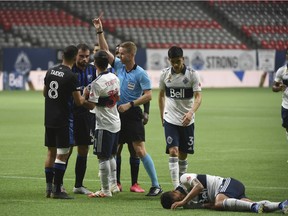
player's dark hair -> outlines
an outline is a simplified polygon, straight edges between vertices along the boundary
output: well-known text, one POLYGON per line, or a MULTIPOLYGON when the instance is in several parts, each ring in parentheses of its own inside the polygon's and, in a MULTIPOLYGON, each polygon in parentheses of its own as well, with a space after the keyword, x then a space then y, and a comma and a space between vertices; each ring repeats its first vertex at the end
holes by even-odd
POLYGON ((89 50, 90 52, 90 49, 88 45, 83 43, 82 44, 78 44, 77 46, 78 50, 83 50, 84 51, 89 50))
POLYGON ((72 61, 76 56, 78 52, 78 48, 76 46, 72 45, 65 47, 63 51, 63 58, 68 61, 72 61))
POLYGON ((183 57, 183 52, 182 48, 176 46, 172 46, 168 51, 168 56, 170 59, 173 58, 183 57))
POLYGON ((96 52, 94 56, 94 62, 95 66, 96 66, 102 69, 106 69, 108 66, 109 62, 108 58, 108 54, 104 51, 102 50, 100 50, 96 52))
POLYGON ((173 198, 173 195, 171 191, 167 191, 169 192, 164 192, 161 196, 160 198, 162 207, 166 209, 170 209, 172 205, 175 201, 173 198))

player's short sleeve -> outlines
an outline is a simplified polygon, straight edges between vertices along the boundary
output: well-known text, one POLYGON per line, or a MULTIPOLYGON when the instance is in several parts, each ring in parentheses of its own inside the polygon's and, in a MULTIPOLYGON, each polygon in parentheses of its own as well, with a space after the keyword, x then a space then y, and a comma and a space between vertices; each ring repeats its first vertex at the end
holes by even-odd
POLYGON ((141 73, 140 80, 140 84, 142 89, 145 90, 150 90, 151 88, 151 82, 147 72, 143 69, 141 73))
POLYGON ((91 88, 89 93, 89 97, 88 101, 95 103, 98 103, 99 99, 99 95, 100 95, 99 91, 100 87, 98 86, 97 82, 93 81, 91 84, 91 88))
POLYGON ((285 69, 284 65, 283 67, 280 67, 276 72, 274 80, 276 82, 281 82, 282 80, 282 76, 284 68, 285 69))
POLYGON ((200 92, 201 90, 201 85, 200 76, 198 72, 197 71, 193 71, 193 91, 196 92, 200 92))
POLYGON ((72 73, 71 78, 71 90, 73 91, 77 91, 78 89, 77 88, 79 85, 79 83, 77 75, 72 73))
POLYGON ((159 88, 160 90, 164 90, 165 88, 165 81, 164 83, 165 77, 165 73, 166 75, 165 70, 162 70, 160 75, 159 82, 159 88))
POLYGON ((180 178, 180 183, 186 185, 192 185, 193 178, 194 179, 198 178, 197 177, 197 174, 191 173, 187 173, 183 174, 180 178))

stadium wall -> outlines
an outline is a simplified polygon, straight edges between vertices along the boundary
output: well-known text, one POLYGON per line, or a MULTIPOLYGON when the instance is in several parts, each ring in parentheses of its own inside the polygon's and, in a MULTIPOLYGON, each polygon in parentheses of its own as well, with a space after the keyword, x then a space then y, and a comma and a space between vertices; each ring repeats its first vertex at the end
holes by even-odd
MULTIPOLYGON (((184 49, 185 60, 185 64, 199 71, 203 87, 258 87, 263 72, 273 72, 285 63, 285 51, 265 50, 211 50, 207 49, 203 50, 188 49, 184 49)), ((43 78, 47 69, 59 61, 59 50, 40 48, 41 49, 31 48, 7 48, 3 50, 3 72, 0 78, 0 90, 23 89, 27 89, 27 80, 31 80, 37 90, 43 89, 43 78)), ((167 58, 167 49, 147 49, 137 53, 136 62, 141 66, 146 69, 152 81, 152 87, 157 89, 161 69, 169 66, 169 62, 167 58)), ((263 86, 269 86, 269 81, 267 78, 263 86)))

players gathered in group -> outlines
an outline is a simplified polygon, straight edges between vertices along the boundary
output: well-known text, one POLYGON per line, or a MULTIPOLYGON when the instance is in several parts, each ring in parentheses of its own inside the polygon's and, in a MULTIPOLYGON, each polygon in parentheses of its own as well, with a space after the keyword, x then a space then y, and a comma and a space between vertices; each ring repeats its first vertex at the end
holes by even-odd
MULTIPOLYGON (((131 182, 130 192, 145 193, 145 191, 138 182, 139 165, 141 161, 151 181, 151 185, 146 196, 160 196, 161 205, 166 209, 174 209, 181 207, 192 209, 206 209, 236 211, 248 211, 258 213, 280 210, 284 213, 288 213, 288 200, 281 202, 271 202, 266 200, 257 202, 252 201, 245 196, 245 186, 239 181, 231 177, 223 177, 205 174, 188 173, 188 154, 194 154, 195 136, 194 131, 195 125, 195 114, 200 107, 202 100, 200 74, 185 64, 183 49, 177 46, 171 46, 168 50, 169 67, 163 69, 160 76, 158 102, 161 122, 166 143, 165 150, 169 156, 167 169, 171 179, 171 191, 164 192, 159 182, 156 169, 152 158, 145 148, 145 129, 149 116, 149 104, 152 99, 152 91, 151 82, 146 71, 134 62, 137 48, 134 42, 127 41, 117 45, 115 53, 110 52, 105 36, 100 16, 92 21, 96 31, 97 41, 91 56, 89 46, 85 44, 73 45, 64 48, 61 64, 49 69, 45 75, 43 94, 45 98, 45 145, 48 149, 45 164, 46 190, 46 198, 65 199, 73 199, 66 191, 64 187, 64 175, 74 146, 78 146, 75 167, 75 182, 72 192, 98 198, 110 197, 123 190, 120 179, 121 167, 121 154, 123 146, 126 143, 130 154, 131 182), (83 185, 87 164, 89 145, 93 146, 93 154, 97 156, 99 170, 95 169, 95 179, 99 174, 100 180, 100 189, 93 193, 83 185), (92 55, 93 63, 88 62, 92 55), (140 108, 144 105, 144 111, 140 108)), ((277 73, 273 87, 273 92, 284 91, 282 110, 283 126, 287 133, 288 123, 286 111, 286 81, 283 73, 287 71, 287 66, 283 66, 277 73)))

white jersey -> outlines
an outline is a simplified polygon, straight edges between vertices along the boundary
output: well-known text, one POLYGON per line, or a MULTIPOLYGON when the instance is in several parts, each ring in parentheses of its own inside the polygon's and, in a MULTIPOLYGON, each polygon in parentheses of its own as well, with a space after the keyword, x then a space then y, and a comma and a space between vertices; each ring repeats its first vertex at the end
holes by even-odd
POLYGON ((198 179, 204 187, 203 191, 201 192, 199 196, 194 198, 192 201, 196 201, 200 203, 214 203, 216 195, 219 193, 219 188, 225 178, 217 176, 209 175, 203 175, 191 173, 185 173, 187 174, 183 174, 180 178, 180 187, 182 187, 186 193, 189 193, 194 186, 193 183, 193 179, 198 179))
MULTIPOLYGON (((288 85, 288 72, 287 65, 285 65, 281 67, 277 70, 274 80, 276 82, 283 82, 287 87, 288 85)), ((286 109, 288 109, 288 88, 283 92, 282 99, 282 106, 286 109)))
MULTIPOLYGON (((170 123, 175 125, 182 126, 182 119, 184 115, 191 109, 194 102, 193 93, 201 91, 201 87, 200 78, 198 72, 193 70, 189 66, 184 68, 183 72, 176 74, 173 70, 171 66, 167 68, 162 70, 160 78, 159 85, 160 90, 165 90, 165 104, 163 116, 164 120, 170 123)), ((190 125, 194 123, 195 113, 194 113, 190 123, 188 124, 190 125)))
POLYGON ((96 129, 102 129, 107 130, 113 133, 120 131, 120 125, 121 127, 119 113, 117 109, 117 99, 120 95, 120 82, 118 78, 115 74, 108 72, 102 72, 91 84, 91 88, 88 101, 96 103, 96 113, 95 111, 96 119, 96 129), (109 98, 109 103, 108 101, 109 98))

